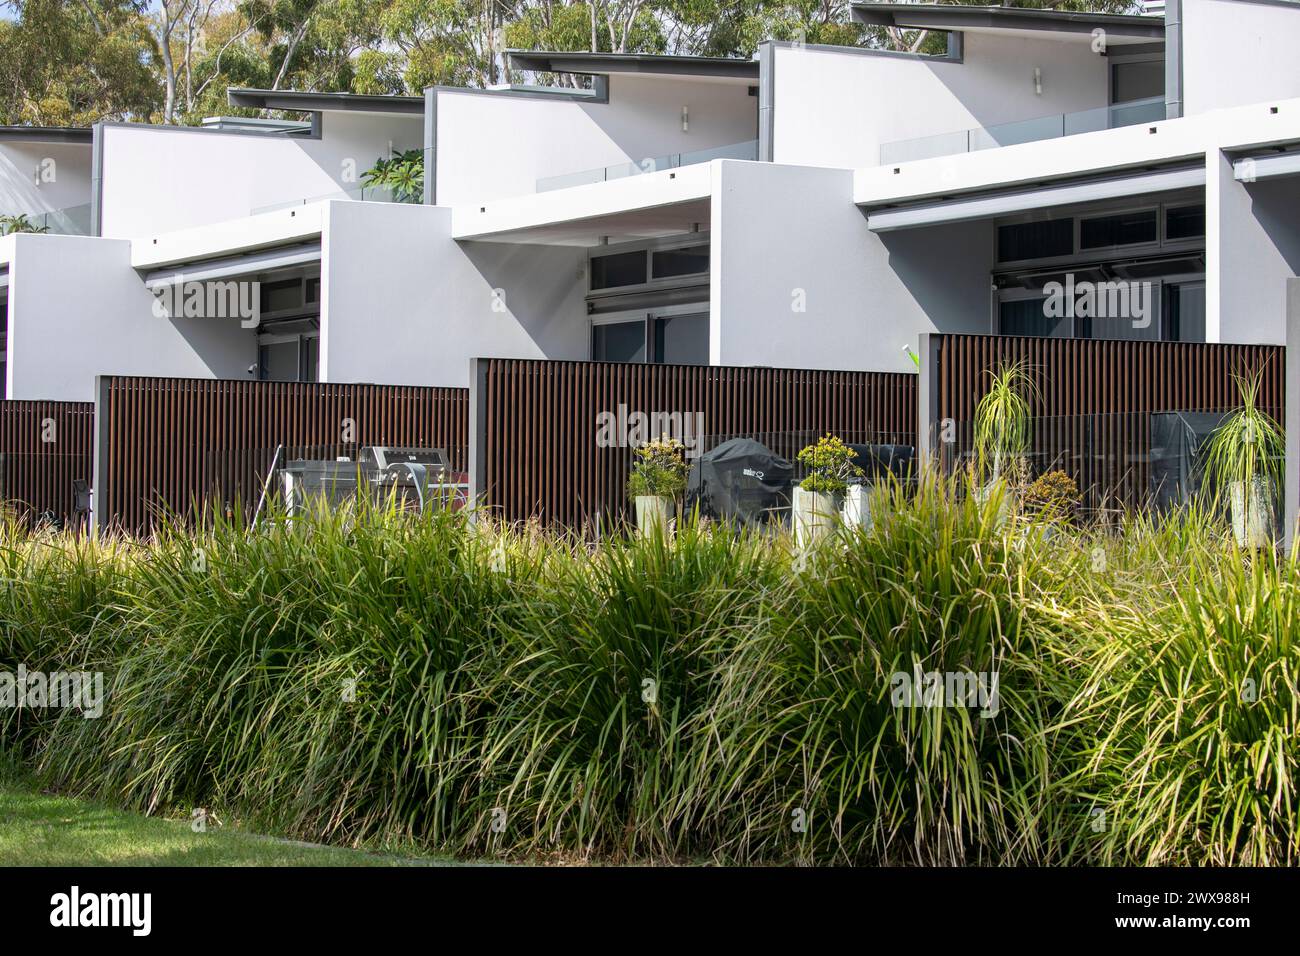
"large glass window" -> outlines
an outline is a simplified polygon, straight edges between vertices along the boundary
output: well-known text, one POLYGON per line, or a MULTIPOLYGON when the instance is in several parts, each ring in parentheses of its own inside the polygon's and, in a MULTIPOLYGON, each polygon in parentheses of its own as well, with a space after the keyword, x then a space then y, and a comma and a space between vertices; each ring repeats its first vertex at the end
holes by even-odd
POLYGON ((1080 219, 1080 249, 1099 249, 1156 242, 1158 238, 1157 213, 1156 209, 1149 209, 1080 219))
POLYGON ((645 349, 645 324, 643 320, 606 323, 593 325, 592 344, 592 358, 596 361, 619 362, 644 362, 646 358, 645 349))
POLYGON ((709 317, 707 313, 694 314, 659 317, 654 320, 654 362, 661 364, 709 364, 709 317))
POLYGON ((265 381, 284 381, 291 382, 298 381, 299 363, 299 345, 296 339, 287 341, 263 343, 260 347, 259 370, 261 379, 265 381))
POLYGON ((1172 207, 1166 210, 1166 240, 1179 240, 1205 237, 1205 208, 1203 204, 1186 206, 1172 207))
POLYGON ((1071 333, 1071 319, 1067 316, 1053 316, 1048 314, 1047 298, 1023 298, 1003 301, 999 304, 999 332, 1004 335, 1057 337, 1069 337, 1071 333))
POLYGON ((1205 326, 1206 306, 1205 285, 1203 281, 1167 285, 1165 292, 1166 324, 1166 338, 1173 341, 1188 342, 1204 342, 1206 333, 1205 326))
POLYGON ((670 278, 707 273, 709 269, 709 246, 705 244, 658 250, 652 252, 652 279, 670 278))
POLYGON ((591 290, 597 290, 644 284, 647 280, 647 252, 643 250, 591 257, 591 290))
POLYGON ((997 231, 998 261, 1007 262, 1070 255, 1074 252, 1073 218, 1060 218, 1036 222, 1016 223, 999 226, 997 231))
POLYGON ((1163 59, 1150 60, 1122 62, 1113 63, 1111 69, 1112 82, 1111 91, 1111 103, 1121 103, 1164 96, 1165 65, 1163 59))

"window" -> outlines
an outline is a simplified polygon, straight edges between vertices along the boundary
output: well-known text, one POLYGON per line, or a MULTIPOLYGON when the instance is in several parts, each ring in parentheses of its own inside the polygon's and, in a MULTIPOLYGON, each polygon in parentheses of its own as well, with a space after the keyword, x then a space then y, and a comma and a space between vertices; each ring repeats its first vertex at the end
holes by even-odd
POLYGON ((1164 96, 1165 65, 1163 59, 1117 62, 1111 65, 1111 102, 1116 104, 1164 96))
POLYGON ((709 364, 709 317, 707 313, 694 314, 659 317, 654 319, 654 362, 660 364, 709 364))
POLYGON ((647 250, 636 251, 591 257, 591 290, 597 290, 644 284, 647 280, 647 250))
POLYGON ((1166 286, 1165 296, 1166 324, 1166 336, 1170 341, 1189 342, 1205 342, 1205 316, 1206 308, 1205 285, 1203 281, 1195 281, 1166 286))
POLYGON ((262 315, 299 309, 304 305, 303 284, 301 278, 260 283, 260 306, 262 315))
POLYGON ((259 347, 259 366, 260 378, 265 381, 298 382, 299 348, 298 341, 266 342, 259 347))
POLYGON ((1168 208, 1166 212, 1166 239, 1170 241, 1205 237, 1205 205, 1192 205, 1168 208))
POLYGON ((1005 300, 999 303, 999 333, 1005 335, 1059 337, 1069 337, 1071 333, 1071 319, 1067 316, 1048 316, 1046 306, 1047 298, 1032 297, 1019 299, 1005 300))
POLYGON ((302 380, 309 382, 317 382, 319 378, 319 336, 307 336, 302 339, 303 375, 302 380))
POLYGON ((652 256, 651 278, 658 279, 703 274, 709 272, 709 246, 705 244, 696 245, 653 251, 652 256))
POLYGON ((264 381, 303 382, 316 382, 319 378, 319 335, 314 334, 264 334, 259 337, 259 378, 264 381))
POLYGON ((592 327, 592 360, 597 361, 639 363, 705 365, 709 363, 709 316, 704 305, 692 307, 686 306, 645 312, 636 317, 595 323, 592 327))
POLYGON ((1074 252, 1073 218, 1062 218, 1038 222, 1018 223, 999 226, 997 231, 998 261, 1006 262, 1070 255, 1074 252))
POLYGON ((1142 210, 1080 219, 1080 249, 1099 249, 1158 242, 1157 213, 1155 209, 1142 210))
POLYGON ((592 357, 594 361, 621 362, 644 362, 646 357, 645 352, 645 322, 641 320, 598 324, 593 326, 592 339, 592 357))

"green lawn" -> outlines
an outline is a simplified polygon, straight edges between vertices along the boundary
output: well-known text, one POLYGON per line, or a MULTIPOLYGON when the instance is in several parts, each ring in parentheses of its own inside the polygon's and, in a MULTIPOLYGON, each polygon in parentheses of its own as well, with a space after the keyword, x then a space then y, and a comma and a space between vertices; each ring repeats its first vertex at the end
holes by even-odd
POLYGON ((406 858, 282 841, 226 828, 209 826, 207 832, 194 833, 189 821, 146 817, 81 800, 41 793, 26 783, 0 779, 0 866, 347 866, 456 865, 456 861, 435 857, 406 858))

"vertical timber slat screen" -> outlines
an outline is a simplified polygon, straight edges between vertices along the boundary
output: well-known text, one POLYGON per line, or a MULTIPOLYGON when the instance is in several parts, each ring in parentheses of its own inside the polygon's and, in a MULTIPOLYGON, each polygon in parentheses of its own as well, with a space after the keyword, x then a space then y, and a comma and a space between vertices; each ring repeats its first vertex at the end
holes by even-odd
POLYGON ((73 518, 75 511, 74 480, 92 481, 95 408, 92 403, 77 402, 0 400, 0 500, 30 521, 48 512, 64 523, 73 518))
POLYGON ((753 436, 782 456, 792 457, 804 443, 830 431, 851 440, 870 439, 886 443, 915 445, 917 378, 915 374, 763 368, 634 364, 536 360, 480 359, 476 380, 483 383, 479 440, 483 473, 474 479, 482 501, 496 516, 512 521, 536 518, 544 523, 578 527, 601 516, 617 518, 626 514, 625 486, 632 454, 620 433, 612 447, 607 439, 598 444, 598 416, 644 415, 682 415, 682 421, 701 422, 704 451, 727 438, 753 436))
POLYGON ((281 462, 302 457, 331 459, 342 456, 355 459, 362 445, 437 447, 448 449, 454 470, 463 471, 467 465, 468 389, 358 384, 261 382, 133 377, 112 377, 101 380, 101 447, 95 506, 103 527, 147 534, 162 509, 189 515, 196 500, 233 506, 237 502, 247 515, 255 507, 278 445, 284 445, 281 462))
POLYGON ((1281 422, 1286 354, 1283 346, 1037 338, 988 335, 935 335, 931 355, 937 357, 936 407, 924 429, 940 429, 945 419, 954 424, 958 441, 946 444, 939 433, 929 438, 941 461, 950 469, 969 440, 976 406, 988 389, 990 373, 1007 364, 1022 362, 1034 384, 1032 451, 1037 459, 1072 475, 1091 507, 1136 506, 1143 504, 1149 489, 1152 412, 1222 412, 1240 403, 1234 376, 1262 373, 1259 405, 1281 422))

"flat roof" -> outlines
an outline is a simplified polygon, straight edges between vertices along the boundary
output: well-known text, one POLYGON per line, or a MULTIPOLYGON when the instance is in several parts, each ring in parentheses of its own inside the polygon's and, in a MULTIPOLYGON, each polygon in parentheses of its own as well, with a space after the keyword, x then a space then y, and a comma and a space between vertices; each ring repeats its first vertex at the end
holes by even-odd
POLYGON ((511 66, 517 69, 544 72, 591 74, 634 73, 653 75, 716 77, 757 80, 759 76, 759 64, 757 60, 716 57, 640 54, 507 50, 507 55, 511 66))
POLYGON ((78 143, 91 144, 93 137, 93 129, 88 127, 44 127, 21 125, 17 126, 0 126, 0 140, 45 143, 78 143))
POLYGON ((1164 40, 1166 23, 1162 17, 1143 15, 1078 12, 996 5, 978 6, 945 4, 889 3, 870 2, 851 4, 853 20, 864 25, 951 31, 982 29, 1045 31, 1049 32, 1088 33, 1097 28, 1103 28, 1109 37, 1151 40, 1164 40))
POLYGON ((229 88, 227 101, 233 106, 260 109, 306 111, 312 112, 327 111, 349 112, 353 111, 400 114, 424 115, 424 98, 420 96, 371 95, 334 92, 282 91, 242 88, 229 88))

